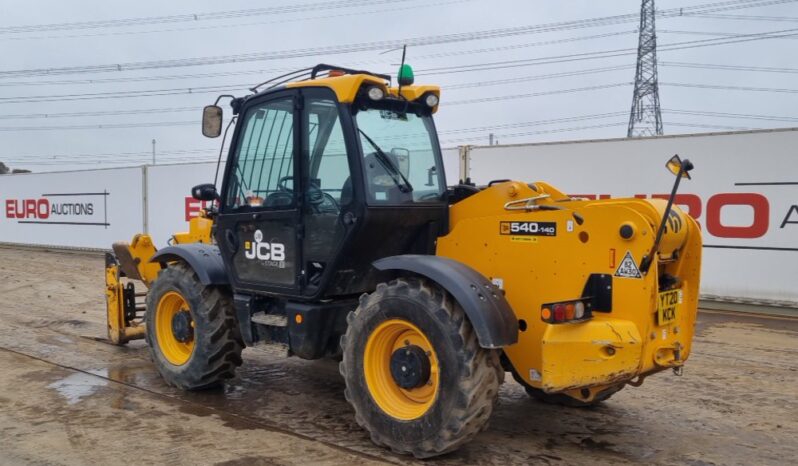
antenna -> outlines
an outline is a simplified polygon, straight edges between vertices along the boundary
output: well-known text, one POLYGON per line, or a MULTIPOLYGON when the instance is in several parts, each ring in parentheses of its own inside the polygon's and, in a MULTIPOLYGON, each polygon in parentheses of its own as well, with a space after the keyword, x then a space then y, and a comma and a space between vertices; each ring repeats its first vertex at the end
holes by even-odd
POLYGON ((629 121, 627 137, 655 136, 663 134, 660 104, 658 92, 658 82, 656 48, 655 15, 655 7, 654 0, 642 0, 639 31, 639 41, 633 99, 629 121))
POLYGON ((398 85, 398 89, 397 93, 399 98, 402 98, 401 90, 403 85, 412 85, 414 80, 413 72, 409 65, 405 66, 406 50, 407 47, 405 43, 402 49, 402 58, 397 79, 398 85))

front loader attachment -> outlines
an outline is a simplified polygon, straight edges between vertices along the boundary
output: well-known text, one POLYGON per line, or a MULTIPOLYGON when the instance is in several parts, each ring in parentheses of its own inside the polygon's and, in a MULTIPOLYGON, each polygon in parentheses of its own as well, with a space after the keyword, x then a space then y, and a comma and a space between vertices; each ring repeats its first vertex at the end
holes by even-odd
POLYGON ((161 266, 156 263, 150 263, 149 259, 155 254, 156 250, 149 236, 141 234, 135 236, 130 244, 123 242, 113 243, 113 253, 107 253, 105 270, 108 338, 114 344, 123 345, 132 340, 144 338, 145 334, 144 319, 146 292, 137 292, 133 280, 142 281, 147 288, 157 276, 161 266))

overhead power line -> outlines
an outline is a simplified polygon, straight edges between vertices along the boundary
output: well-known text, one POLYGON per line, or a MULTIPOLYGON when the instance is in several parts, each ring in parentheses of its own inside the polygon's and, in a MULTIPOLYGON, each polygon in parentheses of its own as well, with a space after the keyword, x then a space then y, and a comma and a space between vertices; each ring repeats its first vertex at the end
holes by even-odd
POLYGON ((68 94, 52 95, 9 97, 0 98, 0 104, 66 101, 94 100, 99 99, 133 98, 185 94, 202 94, 234 91, 247 89, 252 83, 240 83, 226 86, 206 86, 148 90, 138 90, 95 93, 68 94))
MULTIPOLYGON (((23 34, 0 34, 0 40, 28 40, 78 38, 150 34, 174 32, 184 32, 202 30, 230 28, 229 24, 206 25, 202 25, 144 30, 115 30, 103 31, 98 28, 90 28, 94 32, 89 33, 35 36, 27 36, 23 34)), ((373 10, 356 9, 356 11, 334 14, 328 14, 310 17, 305 15, 299 18, 284 18, 274 21, 236 22, 234 27, 238 28, 288 22, 338 18, 358 15, 375 14, 407 10, 407 5, 403 4, 399 7, 373 10)), ((760 6, 770 6, 773 2, 756 2, 750 5, 745 2, 741 4, 737 2, 730 5, 720 6, 720 10, 716 8, 708 8, 704 5, 696 5, 691 8, 699 9, 706 8, 702 11, 719 11, 760 6)), ((452 4, 468 2, 474 0, 450 0, 445 2, 423 3, 423 7, 438 7, 452 4)), ((674 15, 676 9, 665 10, 658 14, 667 18, 679 15, 674 15)), ((691 14, 687 11, 690 16, 699 16, 700 12, 691 14)), ((202 21, 192 20, 191 23, 197 23, 202 21)), ((684 8, 682 8, 682 16, 684 16, 684 8)), ((369 4, 374 5, 374 1, 369 4)), ((377 4, 386 2, 376 2, 377 4)), ((256 14, 250 16, 260 16, 256 14)))
MULTIPOLYGON (((45 126, 41 125, 29 126, 18 126, 0 127, 0 132, 25 131, 46 131, 69 130, 110 129, 173 126, 181 126, 198 124, 198 120, 192 120, 188 121, 156 122, 87 124, 77 125, 45 126)), ((534 97, 596 90, 629 85, 631 83, 617 83, 611 84, 583 87, 522 94, 516 94, 508 96, 499 96, 446 102, 442 105, 449 106, 497 101, 503 100, 534 97)), ((157 113, 149 111, 156 109, 147 109, 149 113, 157 113)))
MULTIPOLYGON (((657 29, 657 34, 668 34, 691 35, 701 35, 705 36, 726 37, 730 38, 743 36, 744 34, 733 32, 700 31, 678 30, 667 30, 657 29)), ((785 36, 783 37, 779 37, 777 38, 792 40, 797 39, 798 37, 794 36, 785 36)))
POLYGON ((632 82, 626 82, 622 83, 617 83, 589 86, 577 88, 563 89, 531 93, 523 93, 507 95, 468 99, 459 100, 442 103, 445 107, 467 104, 493 102, 507 100, 513 100, 525 98, 551 95, 590 91, 626 86, 630 86, 632 82))
POLYGON ((489 80, 478 82, 462 83, 445 86, 446 91, 489 86, 510 84, 538 80, 542 80, 558 78, 597 74, 606 72, 632 69, 633 67, 629 65, 617 66, 579 70, 541 75, 526 76, 495 80, 489 80))
MULTIPOLYGON (((202 21, 224 20, 266 15, 270 16, 304 12, 309 11, 350 8, 386 3, 393 3, 393 0, 338 0, 308 3, 277 5, 261 8, 237 10, 226 10, 211 12, 158 16, 123 18, 103 20, 25 25, 0 27, 0 34, 16 34, 45 31, 55 31, 78 30, 130 27, 157 24, 194 23, 202 21)), ((675 15, 698 14, 787 3, 796 0, 733 0, 695 5, 685 7, 663 10, 658 14, 665 15, 675 15)))
POLYGON ((659 84, 664 86, 690 88, 702 89, 725 90, 750 91, 759 92, 790 93, 798 93, 798 89, 786 88, 770 88, 747 86, 736 86, 726 85, 683 83, 670 83, 664 82, 659 84))
MULTIPOLYGON (((470 71, 481 71, 540 65, 556 64, 560 63, 628 56, 638 53, 636 48, 619 49, 587 52, 565 55, 543 57, 528 59, 508 60, 496 62, 486 62, 475 64, 447 66, 420 70, 415 75, 439 75, 451 73, 460 73, 470 71)), ((765 40, 790 36, 798 36, 798 28, 761 33, 741 34, 734 39, 721 38, 686 41, 660 45, 657 52, 663 52, 704 47, 726 45, 759 40, 765 40)))
POLYGON ((74 125, 48 126, 36 125, 38 126, 22 126, 0 127, 0 132, 33 131, 48 131, 71 130, 106 129, 140 128, 151 127, 166 127, 196 125, 199 126, 198 120, 190 120, 188 121, 149 122, 127 123, 117 123, 74 125))
POLYGON ((788 74, 798 73, 798 68, 766 67, 739 65, 733 65, 713 64, 680 62, 659 62, 660 66, 671 67, 706 69, 744 71, 778 73, 790 73, 788 74))
POLYGON ((798 18, 794 17, 773 16, 751 15, 742 15, 720 14, 705 14, 696 13, 685 15, 691 17, 715 19, 737 20, 752 21, 788 22, 798 22, 798 18))
MULTIPOLYGON (((29 86, 56 85, 90 85, 169 80, 194 79, 200 79, 231 76, 252 75, 261 76, 268 73, 277 73, 291 71, 295 68, 272 68, 268 69, 245 70, 169 75, 163 75, 114 78, 101 78, 19 81, 0 81, 0 87, 29 86)), ((568 42, 592 40, 620 35, 637 34, 637 29, 617 32, 591 35, 520 44, 434 53, 414 56, 414 61, 418 61, 445 57, 494 52, 549 45, 568 42)), ((713 35, 735 38, 748 37, 751 34, 729 33, 711 33, 699 31, 664 31, 660 30, 657 32, 672 32, 682 34, 713 35)), ((372 60, 359 63, 364 64, 380 64, 385 62, 372 60)), ((635 49, 620 49, 612 51, 594 52, 599 53, 617 52, 625 50, 630 51, 635 49)), ((777 38, 796 39, 798 35, 773 37, 777 38)), ((693 41, 665 45, 675 46, 685 44, 696 43, 693 41)), ((660 66, 677 66, 664 62, 660 62, 660 66)), ((771 34, 769 31, 757 34, 771 34)))
POLYGON ((520 35, 603 25, 616 24, 617 19, 611 17, 605 21, 587 20, 531 26, 516 27, 442 35, 427 36, 404 39, 369 42, 333 46, 286 50, 282 51, 175 59, 101 65, 75 66, 0 71, 0 78, 65 75, 72 74, 98 73, 213 65, 284 59, 390 49, 403 46, 421 46, 509 37, 520 35))
MULTIPOLYGON (((65 101, 121 98, 221 92, 228 92, 248 88, 251 83, 239 83, 223 86, 202 86, 190 88, 180 88, 76 94, 32 96, 24 96, 0 98, 0 103, 24 103, 50 101, 65 101)), ((527 59, 432 68, 419 70, 415 75, 439 75, 453 73, 461 73, 467 71, 480 71, 527 66, 586 60, 628 55, 632 53, 636 53, 636 49, 618 49, 606 51, 588 52, 583 53, 527 59)), ((658 48, 660 52, 699 47, 725 45, 756 40, 762 40, 791 35, 798 35, 798 28, 779 31, 774 31, 761 33, 743 34, 738 38, 730 39, 723 38, 717 39, 706 39, 666 44, 658 48)))
POLYGON ((365 6, 393 2, 393 0, 338 0, 321 2, 279 5, 275 5, 263 8, 239 10, 231 10, 202 13, 144 17, 89 21, 13 26, 0 27, 0 34, 14 34, 45 31, 85 30, 90 29, 127 27, 157 24, 163 24, 232 19, 266 15, 278 15, 301 12, 365 6))
POLYGON ((717 125, 712 124, 690 123, 668 122, 668 126, 686 127, 690 127, 712 129, 729 130, 738 131, 758 129, 763 129, 761 128, 756 128, 745 126, 739 126, 717 125))
MULTIPOLYGON (((255 26, 262 26, 272 24, 283 24, 293 22, 304 22, 321 19, 330 20, 354 16, 361 16, 375 14, 386 14, 396 12, 406 12, 414 8, 425 8, 438 7, 474 1, 475 0, 449 0, 432 3, 426 2, 416 5, 408 5, 408 0, 398 5, 390 8, 364 9, 359 7, 354 11, 335 13, 329 12, 321 15, 311 16, 305 14, 295 18, 282 18, 278 20, 242 22, 238 21, 231 26, 237 29, 255 26)), ((104 31, 96 29, 89 33, 65 34, 30 36, 22 34, 12 35, 0 35, 0 41, 17 41, 89 38, 113 36, 124 36, 178 32, 184 32, 219 29, 230 29, 231 25, 227 23, 221 24, 210 24, 191 26, 141 30, 112 30, 104 31)), ((385 3, 398 4, 393 0, 388 1, 369 2, 369 7, 385 3)))
MULTIPOLYGON (((440 35, 322 47, 271 52, 260 52, 243 54, 215 56, 97 65, 28 69, 0 71, 0 78, 112 72, 211 65, 283 59, 390 49, 403 46, 420 46, 469 41, 492 39, 529 34, 620 24, 636 20, 637 14, 627 14, 553 23, 440 35)), ((663 15, 680 11, 714 11, 793 2, 798 0, 771 0, 769 1, 737 1, 721 2, 667 10, 662 10, 663 15)))
MULTIPOLYGON (((113 78, 93 78, 66 80, 50 80, 12 81, 0 82, 0 87, 19 86, 64 85, 91 85, 183 79, 198 79, 231 76, 252 75, 263 75, 269 73, 281 73, 295 70, 295 68, 271 68, 268 69, 198 73, 156 76, 148 76, 113 78)), ((573 37, 528 43, 475 49, 471 48, 463 50, 440 52, 430 54, 414 55, 413 60, 418 61, 446 57, 503 51, 542 46, 578 41, 587 41, 620 35, 637 34, 636 30, 573 37)), ((367 61, 359 61, 360 65, 371 64, 383 65, 385 60, 371 60, 367 61)))
POLYGON ((202 108, 195 106, 193 107, 174 107, 141 109, 120 110, 100 111, 76 112, 50 113, 16 114, 4 114, 0 113, 0 120, 6 119, 10 120, 31 119, 75 118, 78 117, 114 116, 148 114, 190 112, 199 112, 202 108))
POLYGON ((765 115, 757 114, 747 114, 707 111, 687 110, 665 109, 662 111, 669 114, 700 116, 707 116, 715 118, 747 119, 756 120, 791 122, 798 122, 798 117, 765 115))

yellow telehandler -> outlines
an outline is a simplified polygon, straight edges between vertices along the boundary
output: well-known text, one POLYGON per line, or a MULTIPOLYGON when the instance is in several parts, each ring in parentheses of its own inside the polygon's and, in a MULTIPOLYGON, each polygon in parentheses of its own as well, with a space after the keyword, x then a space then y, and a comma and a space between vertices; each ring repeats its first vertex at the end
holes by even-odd
MULTIPOLYGON (((545 182, 499 181, 480 187, 464 182, 447 189, 433 117, 441 98, 438 86, 414 85, 411 67, 402 65, 395 87, 390 76, 322 64, 260 84, 251 95, 231 99, 234 129, 219 192, 215 182, 192 188, 195 199, 212 202, 184 233, 175 234, 167 247, 157 250, 150 237, 140 233, 129 243, 115 243, 106 263, 109 338, 119 345, 145 336, 156 367, 168 383, 189 390, 213 387, 233 376, 245 345, 269 345, 285 354, 307 359, 337 356, 355 418, 377 444, 424 459, 456 449, 486 427, 507 371, 534 397, 546 402, 585 406, 605 400, 627 385, 639 386, 647 376, 670 368, 679 373, 690 353, 698 302, 702 239, 697 223, 672 203, 681 178, 688 178, 693 165, 675 155, 666 165, 676 176, 671 198, 591 200, 571 197, 545 182), (137 291, 134 281, 142 281, 147 291, 137 291)), ((221 98, 203 110, 203 135, 217 138, 222 132, 221 98)))

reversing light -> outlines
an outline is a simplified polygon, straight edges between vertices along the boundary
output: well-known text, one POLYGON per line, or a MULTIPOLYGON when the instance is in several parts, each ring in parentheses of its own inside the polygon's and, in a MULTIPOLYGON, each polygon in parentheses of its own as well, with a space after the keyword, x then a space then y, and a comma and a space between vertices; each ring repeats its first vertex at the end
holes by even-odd
POLYGON ((575 303, 574 318, 576 319, 580 319, 584 318, 585 314, 585 306, 583 302, 579 301, 575 303))
POLYGON ((385 97, 385 93, 380 87, 374 86, 372 86, 368 89, 367 94, 370 99, 375 101, 383 99, 385 97))
POLYGON ((425 99, 425 102, 428 107, 432 108, 439 104, 439 97, 435 94, 428 94, 425 99))

